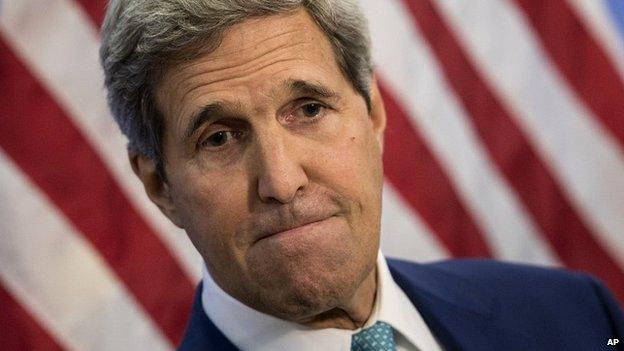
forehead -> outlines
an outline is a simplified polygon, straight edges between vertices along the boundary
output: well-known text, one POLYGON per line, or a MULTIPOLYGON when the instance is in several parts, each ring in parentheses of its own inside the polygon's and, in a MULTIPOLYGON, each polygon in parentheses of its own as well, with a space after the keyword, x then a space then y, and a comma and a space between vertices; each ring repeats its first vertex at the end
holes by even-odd
POLYGON ((191 113, 191 109, 198 109, 212 100, 230 102, 234 105, 250 104, 261 105, 263 98, 277 94, 285 81, 300 80, 329 85, 339 83, 344 79, 337 64, 329 41, 324 34, 305 10, 301 9, 293 13, 249 19, 228 29, 224 34, 220 44, 215 50, 196 59, 170 68, 156 90, 156 98, 163 113, 174 118, 191 113))
POLYGON ((294 11, 259 17, 250 18, 225 30, 218 47, 208 55, 210 60, 216 62, 225 59, 232 65, 247 61, 250 57, 245 56, 250 55, 258 56, 273 51, 286 48, 286 44, 294 45, 322 41, 326 41, 325 35, 304 8, 300 8, 294 11))

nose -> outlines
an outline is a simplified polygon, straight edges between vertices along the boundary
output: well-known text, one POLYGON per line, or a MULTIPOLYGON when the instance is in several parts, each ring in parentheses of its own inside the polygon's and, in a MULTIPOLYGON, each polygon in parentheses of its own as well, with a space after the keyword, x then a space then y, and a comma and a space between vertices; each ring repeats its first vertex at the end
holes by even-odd
POLYGON ((295 197, 298 191, 304 189, 308 183, 308 178, 304 169, 301 164, 302 152, 296 146, 296 140, 291 140, 292 137, 281 135, 278 132, 258 137, 258 149, 255 167, 257 167, 258 182, 257 187, 260 200, 267 203, 274 202, 285 204, 290 203, 295 197))

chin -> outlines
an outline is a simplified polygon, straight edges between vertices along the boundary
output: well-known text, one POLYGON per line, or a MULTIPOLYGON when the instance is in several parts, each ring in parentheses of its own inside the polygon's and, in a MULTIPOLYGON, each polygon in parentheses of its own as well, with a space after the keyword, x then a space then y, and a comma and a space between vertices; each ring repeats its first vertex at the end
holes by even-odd
POLYGON ((285 284, 278 288, 265 290, 264 293, 265 300, 263 304, 267 307, 268 313, 283 319, 294 321, 296 322, 309 319, 313 317, 343 305, 354 293, 357 288, 357 282, 353 281, 328 281, 311 279, 305 283, 289 284, 285 284))
POLYGON ((277 317, 293 321, 302 321, 347 304, 351 299, 373 267, 365 264, 361 261, 350 259, 351 255, 332 257, 316 262, 291 262, 280 267, 266 267, 256 266, 252 274, 258 278, 260 304, 262 310, 277 317))

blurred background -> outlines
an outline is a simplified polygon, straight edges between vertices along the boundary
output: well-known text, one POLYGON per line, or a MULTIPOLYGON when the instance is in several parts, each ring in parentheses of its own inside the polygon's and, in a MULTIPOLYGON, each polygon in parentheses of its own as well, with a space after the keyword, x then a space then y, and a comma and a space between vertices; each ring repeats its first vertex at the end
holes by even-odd
MULTIPOLYGON (((384 164, 386 175, 381 248, 386 255, 416 261, 428 261, 454 257, 485 257, 586 271, 601 278, 624 303, 624 0, 361 0, 361 4, 370 21, 374 59, 388 114, 384 164)), ((98 58, 98 35, 106 0, 0 0, 0 311, 0 346, 4 350, 171 350, 183 333, 195 286, 201 275, 201 262, 184 233, 166 221, 146 196, 129 168, 125 152, 125 141, 108 112, 98 58)))

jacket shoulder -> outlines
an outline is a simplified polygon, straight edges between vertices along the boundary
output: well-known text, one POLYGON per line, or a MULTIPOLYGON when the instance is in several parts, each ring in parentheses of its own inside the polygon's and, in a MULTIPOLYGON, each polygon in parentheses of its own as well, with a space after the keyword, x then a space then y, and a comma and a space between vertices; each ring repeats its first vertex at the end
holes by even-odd
POLYGON ((592 283, 596 279, 584 273, 569 271, 559 268, 542 267, 525 264, 511 263, 485 259, 454 259, 421 264, 401 260, 389 259, 389 265, 395 269, 408 275, 418 270, 430 270, 432 274, 446 274, 471 281, 474 284, 502 288, 506 287, 513 288, 520 286, 531 285, 535 290, 541 287, 554 288, 567 288, 578 285, 583 286, 592 283))
POLYGON ((416 284, 423 284, 414 280, 424 280, 448 290, 469 285, 476 291, 496 301, 500 308, 519 320, 565 320, 582 325, 588 321, 602 321, 619 335, 624 335, 624 315, 620 306, 609 290, 599 280, 588 274, 557 268, 552 268, 482 259, 457 259, 421 264, 399 260, 389 259, 388 264, 400 278, 411 280, 416 284))

